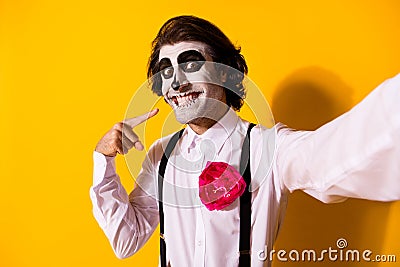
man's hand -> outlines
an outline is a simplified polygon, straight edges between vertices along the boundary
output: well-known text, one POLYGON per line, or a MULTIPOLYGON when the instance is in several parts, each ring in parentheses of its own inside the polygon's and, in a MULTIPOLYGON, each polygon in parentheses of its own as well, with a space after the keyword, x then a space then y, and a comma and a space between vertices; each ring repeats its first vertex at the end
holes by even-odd
POLYGON ((99 152, 106 156, 116 156, 117 153, 121 154, 125 154, 133 147, 139 150, 143 150, 144 149, 143 145, 136 134, 133 130, 133 128, 149 119, 154 116, 158 113, 158 109, 156 109, 137 117, 127 119, 114 125, 101 139, 96 146, 95 151, 99 152))

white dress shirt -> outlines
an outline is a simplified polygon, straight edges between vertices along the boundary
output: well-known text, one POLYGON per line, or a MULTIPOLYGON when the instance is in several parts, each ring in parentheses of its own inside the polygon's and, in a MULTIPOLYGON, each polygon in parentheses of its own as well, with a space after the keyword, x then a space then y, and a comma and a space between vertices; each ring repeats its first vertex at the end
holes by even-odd
MULTIPOLYGON (((295 131, 279 123, 271 129, 257 125, 251 132, 250 144, 252 183, 252 224, 251 244, 252 266, 270 266, 271 262, 260 260, 257 254, 266 247, 272 249, 286 207, 287 193, 299 189, 326 203, 338 202, 350 197, 384 201, 400 200, 400 74, 382 84, 353 109, 315 131, 295 131)), ((165 171, 164 194, 165 236, 168 261, 172 267, 203 266, 211 267, 238 266, 239 258, 239 199, 221 211, 209 211, 201 204, 198 194, 198 177, 208 161, 223 161, 239 169, 241 149, 249 123, 238 117, 231 109, 220 121, 201 135, 197 135, 190 127, 186 127, 171 156, 165 171)), ((136 181, 137 185, 128 196, 115 171, 114 158, 94 152, 94 181, 90 191, 95 218, 107 236, 116 255, 121 258, 130 256, 140 249, 151 236, 159 223, 157 184, 158 167, 165 147, 172 135, 155 141, 148 152, 136 181)))

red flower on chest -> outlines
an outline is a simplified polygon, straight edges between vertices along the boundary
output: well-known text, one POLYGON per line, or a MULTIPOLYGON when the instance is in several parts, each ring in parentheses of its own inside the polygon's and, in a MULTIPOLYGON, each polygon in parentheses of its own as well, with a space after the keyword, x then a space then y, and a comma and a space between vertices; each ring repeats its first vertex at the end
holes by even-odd
POLYGON ((236 199, 242 195, 246 187, 246 184, 243 178, 235 168, 227 163, 223 162, 208 162, 206 167, 200 175, 199 178, 199 195, 202 202, 210 211, 215 210, 220 210, 232 204, 236 199))

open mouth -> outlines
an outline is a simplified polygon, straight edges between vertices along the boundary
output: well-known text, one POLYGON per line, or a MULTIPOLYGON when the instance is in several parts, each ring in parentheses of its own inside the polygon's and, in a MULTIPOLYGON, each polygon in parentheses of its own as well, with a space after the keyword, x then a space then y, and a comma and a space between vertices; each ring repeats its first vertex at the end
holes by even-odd
POLYGON ((187 92, 186 92, 171 96, 168 96, 169 103, 171 103, 174 107, 175 108, 180 108, 187 107, 191 105, 196 102, 196 101, 199 97, 201 95, 205 92, 201 91, 189 91, 187 92))

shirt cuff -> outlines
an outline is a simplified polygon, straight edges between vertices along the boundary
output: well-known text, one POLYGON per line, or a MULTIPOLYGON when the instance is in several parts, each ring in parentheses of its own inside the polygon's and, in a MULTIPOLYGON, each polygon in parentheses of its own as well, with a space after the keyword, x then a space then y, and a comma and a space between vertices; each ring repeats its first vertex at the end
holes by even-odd
POLYGON ((95 186, 99 184, 103 181, 103 179, 112 177, 117 175, 116 174, 115 161, 115 157, 106 156, 94 150, 93 155, 94 168, 93 173, 93 186, 95 186))

